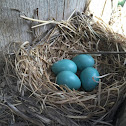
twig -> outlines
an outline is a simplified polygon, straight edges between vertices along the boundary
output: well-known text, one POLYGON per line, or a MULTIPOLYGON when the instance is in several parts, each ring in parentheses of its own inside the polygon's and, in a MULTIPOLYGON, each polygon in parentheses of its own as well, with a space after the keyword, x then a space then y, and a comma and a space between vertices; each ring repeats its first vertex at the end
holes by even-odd
POLYGON ((118 52, 110 51, 101 51, 97 52, 68 52, 68 54, 126 54, 126 52, 122 51, 118 52))

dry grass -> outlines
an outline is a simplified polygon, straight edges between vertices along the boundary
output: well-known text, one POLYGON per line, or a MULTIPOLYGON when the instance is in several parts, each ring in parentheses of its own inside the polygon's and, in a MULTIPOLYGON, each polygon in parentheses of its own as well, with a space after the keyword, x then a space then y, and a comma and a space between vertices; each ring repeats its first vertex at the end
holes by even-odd
POLYGON ((126 84, 126 72, 124 62, 125 58, 125 54, 92 54, 95 60, 95 68, 97 68, 100 74, 100 80, 99 85, 94 91, 90 92, 85 92, 82 88, 78 91, 73 90, 73 91, 65 87, 64 88, 59 86, 55 83, 55 76, 51 70, 51 65, 55 62, 62 59, 66 58, 71 59, 76 55, 80 53, 96 52, 100 51, 104 52, 109 51, 109 52, 114 51, 119 52, 124 50, 126 43, 126 38, 118 34, 114 33, 110 27, 105 24, 99 18, 99 22, 93 22, 92 18, 78 12, 73 13, 68 20, 59 22, 55 21, 44 21, 28 18, 22 15, 21 17, 25 19, 41 23, 36 26, 31 27, 34 28, 47 24, 56 24, 50 30, 45 37, 41 38, 41 35, 36 38, 32 43, 27 42, 19 43, 17 49, 17 43, 11 43, 10 47, 14 49, 13 53, 8 52, 9 56, 5 56, 6 62, 6 68, 4 72, 8 88, 9 93, 6 94, 12 98, 5 98, 1 104, 6 106, 10 109, 12 113, 14 113, 22 118, 27 121, 32 123, 28 125, 36 124, 37 125, 62 125, 77 126, 81 125, 85 126, 104 125, 111 125, 110 121, 112 119, 116 109, 125 96, 126 84))

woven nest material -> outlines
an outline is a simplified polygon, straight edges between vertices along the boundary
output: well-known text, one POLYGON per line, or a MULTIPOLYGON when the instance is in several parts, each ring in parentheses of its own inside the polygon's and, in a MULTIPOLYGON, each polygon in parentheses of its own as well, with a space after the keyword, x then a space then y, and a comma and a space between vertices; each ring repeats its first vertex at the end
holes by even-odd
POLYGON ((10 99, 5 98, 3 103, 15 114, 30 122, 29 125, 48 125, 52 126, 56 125, 71 126, 89 126, 100 125, 98 126, 107 125, 111 125, 111 123, 115 110, 120 102, 122 101, 126 94, 126 69, 124 64, 125 58, 125 54, 113 54, 112 52, 115 51, 117 52, 124 51, 126 46, 126 39, 122 36, 113 32, 111 28, 100 20, 98 22, 94 22, 92 18, 80 13, 75 12, 67 21, 63 21, 59 22, 55 21, 45 21, 37 20, 21 16, 25 19, 41 23, 34 27, 38 27, 47 24, 55 24, 43 38, 41 34, 31 43, 27 42, 21 43, 11 43, 11 49, 13 45, 14 54, 14 58, 9 52, 9 56, 6 57, 6 66, 5 73, 10 76, 6 79, 8 83, 10 99), (51 70, 52 64, 59 60, 66 58, 71 59, 75 56, 80 53, 87 53, 90 52, 101 52, 101 54, 91 54, 95 60, 95 68, 99 71, 100 75, 100 80, 99 85, 96 89, 91 92, 86 92, 82 89, 78 90, 71 90, 66 87, 60 86, 55 83, 55 76, 51 70), (112 53, 109 54, 105 54, 106 50, 112 53), (13 70, 8 69, 12 68, 13 70))

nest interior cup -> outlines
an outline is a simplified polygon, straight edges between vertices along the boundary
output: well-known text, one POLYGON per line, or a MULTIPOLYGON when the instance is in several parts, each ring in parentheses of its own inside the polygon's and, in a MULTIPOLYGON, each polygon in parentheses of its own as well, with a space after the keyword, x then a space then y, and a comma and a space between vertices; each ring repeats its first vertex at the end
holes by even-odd
POLYGON ((41 42, 37 43, 40 38, 36 38, 36 41, 30 45, 28 41, 20 44, 19 49, 15 51, 15 57, 14 66, 17 77, 19 81, 18 85, 19 93, 24 96, 24 95, 29 97, 28 93, 35 100, 38 107, 31 105, 29 108, 32 113, 36 112, 37 114, 41 109, 41 113, 38 114, 44 114, 45 117, 58 123, 64 125, 75 125, 84 124, 91 125, 99 123, 103 123, 98 121, 102 116, 103 122, 113 110, 113 108, 116 104, 123 96, 125 93, 126 86, 125 79, 126 74, 124 62, 125 58, 124 54, 120 55, 109 54, 93 55, 93 57, 95 60, 95 67, 99 72, 102 77, 100 80, 99 85, 96 89, 90 92, 71 90, 64 86, 60 86, 55 83, 55 76, 51 69, 52 64, 60 60, 65 59, 71 59, 77 55, 77 53, 97 51, 123 51, 123 45, 126 44, 125 41, 126 39, 120 35, 112 32, 104 23, 100 21, 96 23, 92 21, 89 17, 81 13, 77 13, 67 21, 58 22, 57 25, 51 29, 51 33, 41 42))

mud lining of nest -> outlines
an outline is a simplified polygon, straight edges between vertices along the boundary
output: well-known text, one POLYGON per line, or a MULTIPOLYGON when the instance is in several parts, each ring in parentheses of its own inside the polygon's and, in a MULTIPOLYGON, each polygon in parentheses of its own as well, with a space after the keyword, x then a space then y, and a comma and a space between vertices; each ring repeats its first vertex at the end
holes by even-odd
POLYGON ((95 60, 95 68, 99 70, 100 76, 100 80, 99 85, 96 89, 91 92, 85 92, 82 88, 78 91, 68 89, 67 87, 63 87, 59 86, 55 83, 55 76, 51 70, 51 65, 55 62, 62 59, 66 58, 71 59, 76 55, 83 52, 114 51, 120 52, 125 50, 126 44, 126 39, 122 36, 113 32, 111 28, 105 24, 99 19, 99 22, 94 22, 91 17, 89 17, 82 13, 76 12, 66 21, 59 22, 55 21, 44 21, 33 19, 24 16, 20 16, 23 18, 32 21, 41 23, 33 27, 33 29, 46 24, 52 24, 54 25, 43 38, 40 34, 32 43, 26 42, 16 43, 12 43, 8 46, 7 50, 13 49, 13 53, 8 52, 8 54, 4 53, 5 55, 6 66, 4 72, 4 85, 1 91, 1 107, 3 107, 3 113, 1 116, 2 119, 6 115, 8 115, 8 118, 4 119, 1 123, 5 124, 9 122, 17 124, 20 123, 23 125, 40 125, 42 126, 47 125, 54 126, 52 125, 75 126, 83 125, 89 126, 100 125, 110 125, 115 111, 119 104, 125 97, 126 83, 126 72, 124 63, 125 59, 125 54, 96 54, 92 55, 95 60), (22 122, 22 117, 25 121, 22 122))

